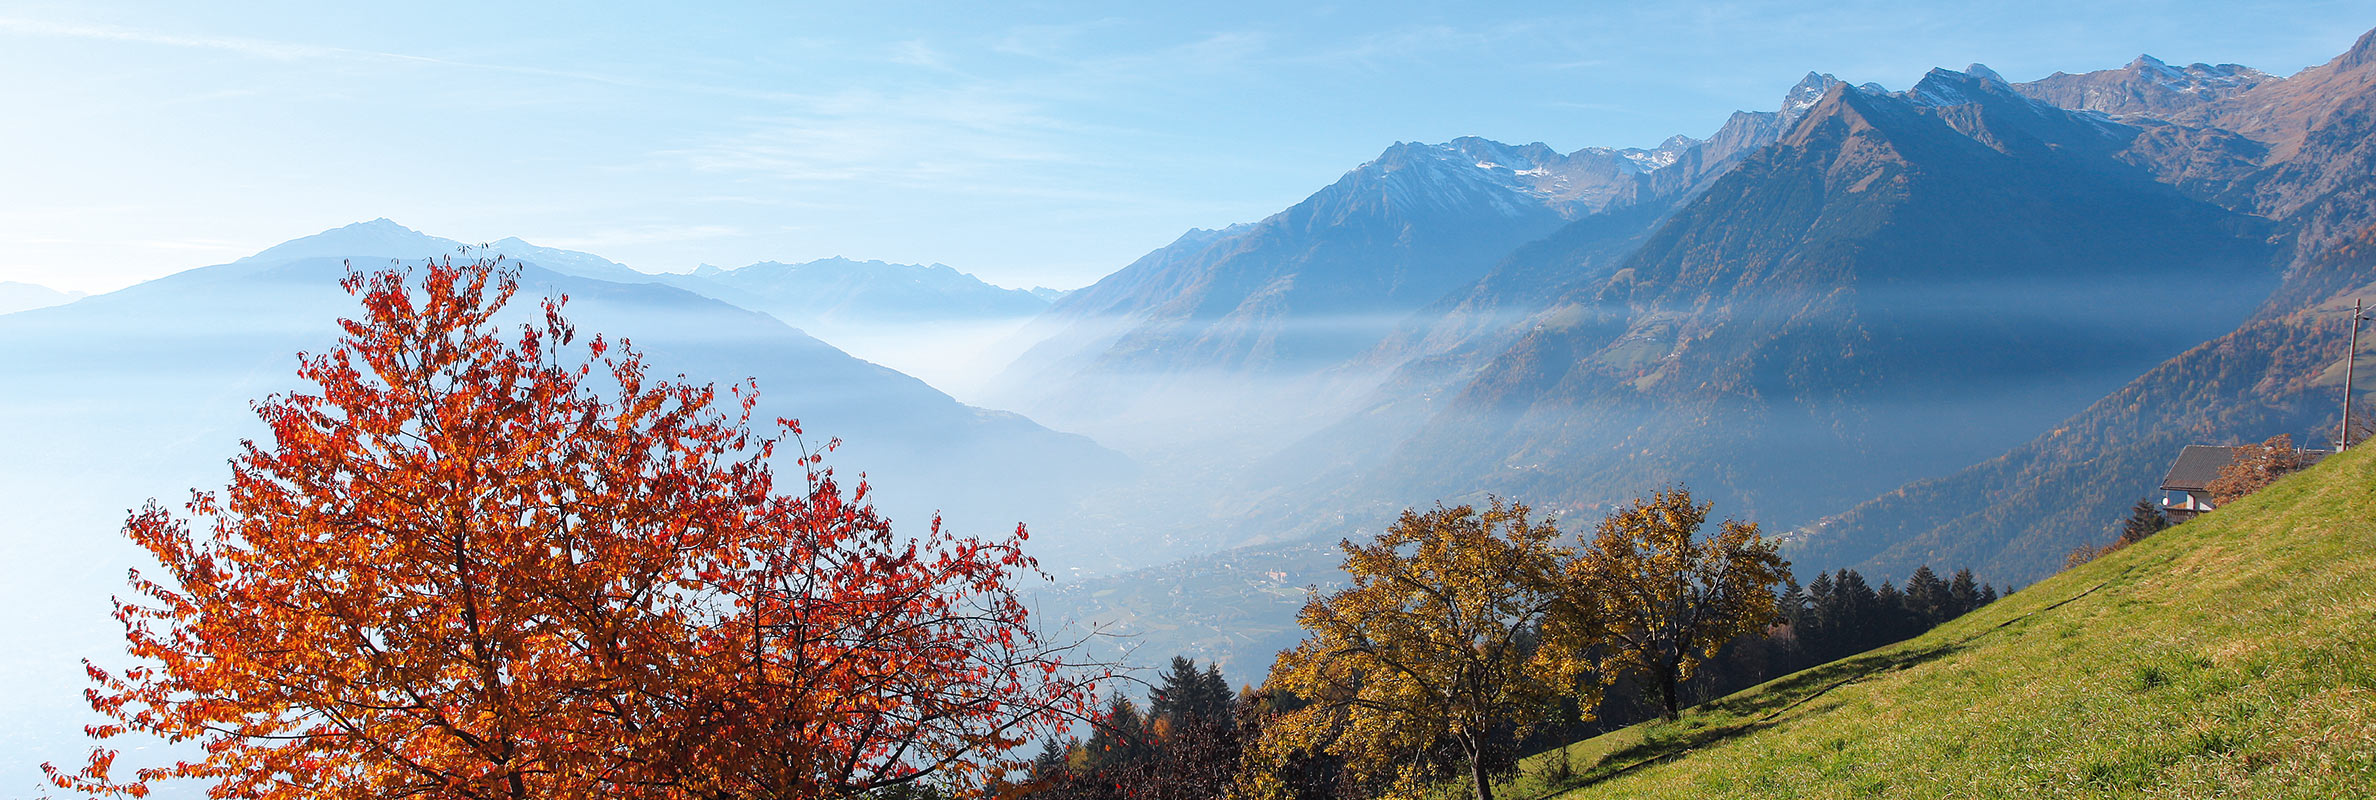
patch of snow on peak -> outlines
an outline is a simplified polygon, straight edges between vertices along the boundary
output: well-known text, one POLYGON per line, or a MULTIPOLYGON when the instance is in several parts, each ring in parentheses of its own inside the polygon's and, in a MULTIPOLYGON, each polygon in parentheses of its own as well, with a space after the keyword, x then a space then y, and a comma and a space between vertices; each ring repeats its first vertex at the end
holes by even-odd
POLYGON ((1787 93, 1778 113, 1780 121, 1785 127, 1803 116, 1818 103, 1829 92, 1832 87, 1841 83, 1836 77, 1822 73, 1810 72, 1787 93))
POLYGON ((1680 150, 1661 149, 1652 151, 1646 151, 1635 149, 1624 151, 1623 156, 1628 162, 1643 172, 1651 172, 1674 164, 1680 155, 1680 150))
POLYGON ((1969 76, 1935 67, 1911 90, 1909 99, 1921 105, 1944 107, 1968 104, 1974 101, 1964 90, 1963 84, 1969 80, 1969 76))
POLYGON ((2150 55, 2141 55, 2129 65, 2128 69, 2164 88, 2178 93, 2197 94, 2208 91, 2223 92, 2245 88, 2275 79, 2272 75, 2253 68, 2235 64, 2216 65, 2197 63, 2182 67, 2172 66, 2150 55))

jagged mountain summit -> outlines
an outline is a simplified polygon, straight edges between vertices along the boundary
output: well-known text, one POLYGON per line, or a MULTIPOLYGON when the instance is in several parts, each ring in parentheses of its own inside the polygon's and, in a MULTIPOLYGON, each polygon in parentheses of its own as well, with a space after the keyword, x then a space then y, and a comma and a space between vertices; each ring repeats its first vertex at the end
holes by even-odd
MULTIPOLYGON (((991 385, 990 401, 1126 447, 1202 447, 1196 437, 1244 423, 1262 431, 1243 438, 1267 442, 1269 430, 1305 430, 1369 387, 1400 358, 1373 353, 1381 344, 1414 338, 1402 328, 1448 298, 1481 294, 1522 301, 1533 291, 1503 291, 1515 284, 1561 283, 1543 270, 1512 270, 1505 263, 1520 246, 1575 227, 1568 243, 1590 250, 1635 235, 1750 153, 1770 142, 1836 79, 1811 72, 1773 112, 1738 112, 1706 140, 1676 135, 1655 148, 1584 148, 1563 154, 1541 143, 1514 146, 1471 136, 1439 144, 1397 143, 1291 208, 1255 223, 1192 232, 1058 302, 1020 338, 1033 344, 991 385), (1220 420, 1181 407, 1262 409, 1244 417, 1220 420)), ((1416 338, 1459 338, 1465 334, 1429 332, 1416 338)))
POLYGON ((2177 68, 2149 55, 2141 55, 2123 68, 2075 74, 2058 72, 2041 79, 2016 85, 2023 94, 2065 109, 2096 111, 2114 115, 2136 114, 2165 117, 2237 95, 2278 78, 2262 71, 2234 64, 2193 64, 2177 68))
POLYGON ((1097 282, 1061 298, 1019 338, 1034 343, 989 386, 988 402, 1131 448, 1185 444, 1217 421, 1188 419, 1177 411, 1277 407, 1277 397, 1204 394, 1210 377, 1243 376, 1262 380, 1289 396, 1314 397, 1309 386, 1287 386, 1373 346, 1403 315, 1476 278, 1512 247, 1550 232, 1590 207, 1630 193, 1644 166, 1616 151, 1563 156, 1541 145, 1514 147, 1476 138, 1438 145, 1398 144, 1292 207, 1255 223, 1191 232, 1097 282))

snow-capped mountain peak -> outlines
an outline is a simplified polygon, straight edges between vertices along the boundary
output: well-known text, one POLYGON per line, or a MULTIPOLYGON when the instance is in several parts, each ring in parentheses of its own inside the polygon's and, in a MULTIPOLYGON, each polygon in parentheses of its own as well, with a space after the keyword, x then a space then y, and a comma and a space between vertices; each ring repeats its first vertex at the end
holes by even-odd
POLYGON ((1816 105, 1832 87, 1842 82, 1832 75, 1811 71, 1787 93, 1779 110, 1779 121, 1785 129, 1816 105))
POLYGON ((1349 181, 1383 183, 1391 200, 1445 208, 1483 202, 1515 215, 1524 207, 1546 207, 1566 217, 1599 209, 1627 194, 1641 176, 1673 164, 1699 141, 1685 136, 1672 137, 1655 149, 1590 147, 1563 154, 1541 142, 1515 146, 1472 135, 1437 144, 1398 142, 1374 160, 1346 174, 1349 181))

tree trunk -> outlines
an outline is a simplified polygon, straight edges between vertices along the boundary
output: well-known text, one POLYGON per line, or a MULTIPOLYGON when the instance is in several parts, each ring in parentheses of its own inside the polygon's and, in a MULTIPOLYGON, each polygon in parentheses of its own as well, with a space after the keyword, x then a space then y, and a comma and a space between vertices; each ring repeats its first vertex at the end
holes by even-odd
POLYGON ((1487 772, 1481 745, 1471 749, 1469 757, 1475 800, 1493 800, 1492 788, 1487 772))
POLYGON ((1670 721, 1679 720, 1679 692, 1677 670, 1670 667, 1660 670, 1659 679, 1663 704, 1663 719, 1670 721))

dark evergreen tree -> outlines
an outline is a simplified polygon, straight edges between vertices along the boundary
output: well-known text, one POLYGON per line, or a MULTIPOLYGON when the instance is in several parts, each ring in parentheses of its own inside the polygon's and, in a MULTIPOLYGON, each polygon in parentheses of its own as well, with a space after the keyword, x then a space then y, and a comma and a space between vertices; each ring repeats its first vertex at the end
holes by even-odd
POLYGON ((1066 768, 1067 746, 1060 743, 1054 735, 1043 738, 1043 746, 1032 762, 1031 771, 1033 779, 1044 783, 1058 779, 1066 768))
MULTIPOLYGON (((1984 586, 1978 602, 1979 607, 1992 603, 2000 598, 1996 589, 1992 586, 1984 586)), ((2007 590, 2005 594, 2010 594, 2014 590, 2007 590)))
POLYGON ((2158 505, 2148 496, 2139 500, 2132 506, 2131 513, 2121 524, 2118 540, 2121 545, 2135 544, 2169 527, 2169 522, 2163 515, 2158 505))
POLYGON ((1917 569, 1909 579, 1904 591, 1907 606, 1919 621, 1919 628, 1926 630, 1957 616, 1951 588, 1948 582, 1940 578, 1926 565, 1917 569))
POLYGON ((1793 581, 1778 598, 1777 604, 1782 622, 1793 629, 1794 634, 1802 630, 1809 620, 1809 602, 1805 590, 1793 581))
POLYGON ((1803 614, 1804 623, 1797 628, 1802 650, 1813 662, 1829 661, 1832 657, 1832 648, 1839 639, 1839 633, 1842 629, 1839 614, 1841 610, 1833 577, 1830 573, 1818 573, 1816 578, 1807 585, 1808 599, 1807 609, 1803 614))
POLYGON ((1219 719, 1233 719, 1236 715, 1238 693, 1220 671, 1217 664, 1207 664, 1202 683, 1204 701, 1200 707, 1206 715, 1219 719))
POLYGON ((1146 724, 1136 704, 1124 696, 1115 695, 1086 744, 1087 750, 1086 772, 1095 773, 1113 773, 1144 760, 1149 748, 1146 724))
POLYGON ((1949 586, 1949 593, 1951 600, 1951 616, 1960 616, 1977 608, 1983 604, 1980 588, 1969 567, 1957 570, 1949 586))
POLYGON ((1878 624, 1881 616, 1877 594, 1858 572, 1843 568, 1835 574, 1834 598, 1837 609, 1834 634, 1839 638, 1829 657, 1836 658, 1864 651, 1885 643, 1885 635, 1878 624))
POLYGON ((1887 580, 1877 592, 1872 646, 1876 647, 1904 640, 1920 630, 1918 621, 1921 617, 1911 608, 1910 598, 1887 580))
POLYGON ((1151 693, 1148 717, 1164 719, 1172 727, 1180 727, 1195 719, 1219 720, 1232 718, 1234 709, 1235 695, 1217 669, 1212 667, 1199 671, 1192 659, 1174 655, 1168 671, 1161 676, 1159 685, 1151 693))

